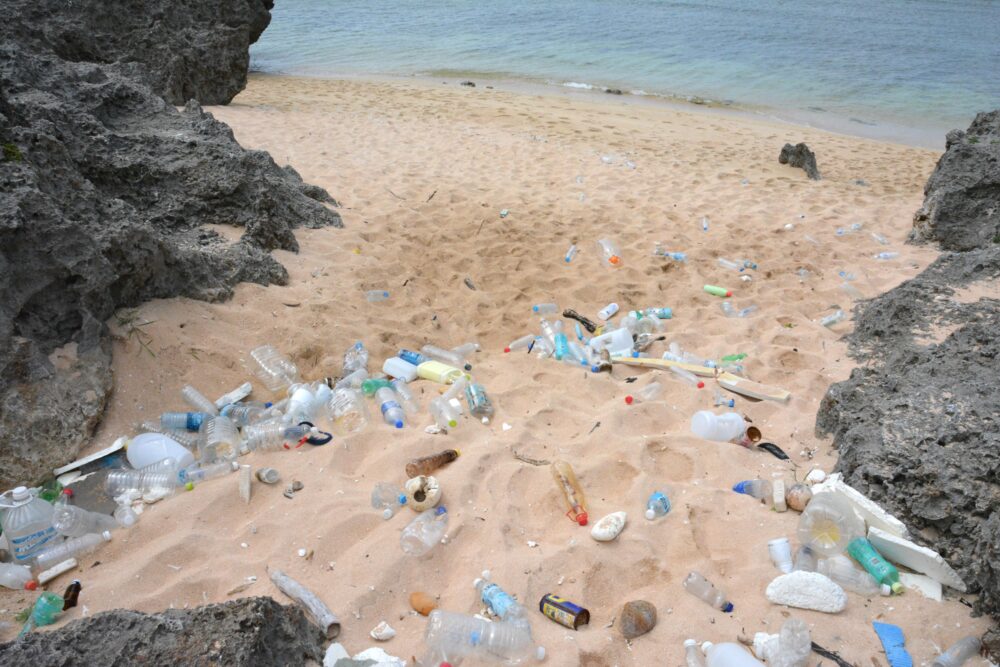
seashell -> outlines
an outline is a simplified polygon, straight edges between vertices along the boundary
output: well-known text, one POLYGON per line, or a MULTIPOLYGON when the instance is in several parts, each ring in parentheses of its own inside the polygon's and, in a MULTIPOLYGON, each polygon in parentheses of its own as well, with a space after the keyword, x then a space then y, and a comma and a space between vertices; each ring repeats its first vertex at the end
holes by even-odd
POLYGON ((407 506, 418 513, 434 507, 440 502, 442 492, 436 478, 432 476, 419 476, 410 479, 406 482, 404 487, 407 498, 407 506))
POLYGON ((796 483, 787 490, 785 496, 787 507, 801 513, 812 498, 812 491, 807 485, 800 483, 796 483))
POLYGON ((620 623, 619 628, 625 638, 630 640, 647 633, 655 627, 657 620, 657 611, 653 604, 644 600, 636 600, 625 603, 620 616, 620 623))
POLYGON ((625 511, 620 511, 609 514, 598 521, 592 528, 591 535, 596 541, 605 542, 614 540, 622 531, 626 523, 627 515, 625 511))
POLYGON ((382 621, 370 632, 370 636, 378 641, 388 641, 396 636, 396 632, 386 621, 382 621))
POLYGON ((438 607, 438 603, 433 597, 426 593, 418 591, 411 593, 409 600, 412 608, 420 614, 427 617, 431 612, 438 607))

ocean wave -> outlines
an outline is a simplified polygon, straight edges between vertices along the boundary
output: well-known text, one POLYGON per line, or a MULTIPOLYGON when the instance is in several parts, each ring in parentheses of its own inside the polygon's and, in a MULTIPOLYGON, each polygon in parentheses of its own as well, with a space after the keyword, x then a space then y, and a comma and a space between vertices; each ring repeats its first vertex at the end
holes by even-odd
POLYGON ((595 88, 595 86, 586 83, 574 82, 563 82, 562 86, 571 88, 591 90, 595 88))

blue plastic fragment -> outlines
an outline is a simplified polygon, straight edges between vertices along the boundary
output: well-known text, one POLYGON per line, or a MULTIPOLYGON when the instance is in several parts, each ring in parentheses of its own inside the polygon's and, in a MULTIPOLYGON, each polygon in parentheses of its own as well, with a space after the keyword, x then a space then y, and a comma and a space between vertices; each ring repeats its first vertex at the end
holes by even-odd
POLYGON ((890 667, 914 667, 912 658, 905 648, 905 638, 902 629, 895 625, 886 623, 873 622, 873 627, 881 642, 885 651, 890 667))

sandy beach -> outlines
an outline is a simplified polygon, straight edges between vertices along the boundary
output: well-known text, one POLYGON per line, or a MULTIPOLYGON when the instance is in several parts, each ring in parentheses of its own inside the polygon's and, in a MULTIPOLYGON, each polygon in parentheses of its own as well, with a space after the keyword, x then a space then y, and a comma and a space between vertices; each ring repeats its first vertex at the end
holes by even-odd
MULTIPOLYGON (((148 507, 138 524, 50 586, 58 591, 75 575, 84 585, 80 603, 58 623, 121 606, 149 612, 221 601, 250 575, 260 580, 237 595, 282 595, 268 581, 266 567, 282 569, 317 592, 343 620, 341 640, 352 653, 374 644, 367 632, 386 619, 399 634, 382 648, 402 658, 421 655, 425 620, 411 611, 407 596, 418 589, 440 597, 441 608, 467 613, 480 611, 471 582, 482 570, 531 608, 545 593, 557 593, 591 610, 591 625, 576 633, 533 613, 531 626, 551 665, 682 665, 684 638, 721 642, 777 629, 790 615, 808 622, 814 641, 857 665, 886 665, 870 621, 887 621, 903 627, 916 664, 926 664, 944 645, 990 627, 951 592, 941 604, 911 591, 900 597, 869 599, 851 593, 847 610, 834 616, 773 606, 763 592, 777 572, 767 556, 767 540, 795 536, 798 513, 778 514, 730 490, 735 482, 785 470, 789 480, 836 464, 836 452, 813 432, 817 406, 828 386, 849 376, 853 364, 841 339, 851 322, 824 327, 817 320, 852 303, 839 272, 854 274, 853 288, 872 297, 914 276, 936 257, 933 248, 903 245, 938 153, 694 107, 683 109, 598 94, 537 94, 429 81, 328 80, 252 75, 248 87, 228 107, 207 107, 246 147, 264 150, 337 198, 346 229, 297 230, 301 253, 275 252, 291 276, 287 287, 241 284, 230 302, 161 299, 138 308, 154 356, 123 336, 115 344, 115 392, 91 451, 108 445, 140 422, 182 405, 178 390, 188 383, 215 397, 248 379, 243 363, 249 349, 270 342, 290 355, 308 380, 338 375, 344 350, 359 339, 372 351, 371 371, 400 348, 480 342, 472 373, 488 389, 498 414, 489 426, 468 419, 448 435, 427 435, 427 412, 399 432, 378 421, 359 435, 320 447, 245 457, 254 467, 273 466, 305 487, 289 501, 278 486, 256 485, 249 506, 239 499, 235 475, 148 507), (792 391, 788 405, 737 399, 736 408, 791 456, 791 465, 762 452, 701 440, 689 431, 690 414, 712 407, 713 385, 699 391, 653 372, 617 367, 610 377, 504 349, 505 343, 539 328, 531 304, 552 301, 591 317, 612 300, 626 309, 667 306, 674 310, 654 357, 671 341, 706 358, 743 352, 748 378, 792 391), (398 542, 410 509, 385 522, 367 500, 377 481, 403 482, 407 460, 449 448, 461 449, 462 457, 438 473, 451 519, 447 541, 421 560, 403 555, 398 542), (566 518, 548 469, 525 463, 514 456, 571 462, 585 489, 592 518, 624 509, 630 521, 616 542, 600 544, 566 518), (626 644, 615 623, 623 603, 639 598, 656 604, 660 621, 651 633, 626 644), (736 610, 724 615, 685 593, 680 582, 695 569, 727 592, 736 610), (776 160, 783 143, 801 141, 815 150, 824 180, 814 182, 776 160), (641 514, 652 484, 669 486, 674 509, 661 521, 647 522, 641 514), (704 283, 732 288, 735 307, 759 307, 749 318, 726 318, 704 283), (623 398, 655 377, 668 387, 661 399, 627 407, 623 398), (594 243, 602 237, 618 241, 624 262, 617 271, 601 266, 594 243), (746 283, 716 258, 750 258, 760 266, 746 283), (657 241, 688 256, 683 264, 653 256, 657 241), (363 294, 372 288, 389 290, 389 300, 370 304, 363 294), (570 264, 562 259, 573 242, 582 250, 570 264), (899 252, 889 262, 872 258, 879 252, 899 252)), ((0 620, 9 621, 34 596, 1 591, 0 620)), ((424 406, 438 387, 422 381, 413 385, 424 406)), ((235 242, 242 231, 220 220, 214 230, 235 242)), ((4 641, 17 634, 15 624, 1 629, 4 641)))

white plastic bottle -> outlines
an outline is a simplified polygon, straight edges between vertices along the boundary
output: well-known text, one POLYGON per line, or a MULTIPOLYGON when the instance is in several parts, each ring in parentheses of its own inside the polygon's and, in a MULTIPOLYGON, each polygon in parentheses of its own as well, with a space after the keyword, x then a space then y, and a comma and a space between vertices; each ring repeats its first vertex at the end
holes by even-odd
POLYGON ((443 505, 420 513, 405 527, 401 535, 400 541, 403 552, 411 556, 421 556, 427 553, 440 542, 447 530, 448 520, 447 510, 443 505))
POLYGON ((80 507, 66 504, 54 508, 53 525, 59 534, 69 537, 78 537, 90 533, 96 533, 117 528, 118 524, 112 516, 86 510, 80 507))
POLYGON ((513 666, 544 658, 544 650, 533 642, 530 632, 525 625, 507 622, 491 622, 474 616, 434 609, 430 615, 425 636, 425 642, 432 657, 426 657, 422 664, 440 665, 442 661, 457 664, 466 657, 513 666))
POLYGON ((181 394, 183 398, 195 411, 204 413, 210 415, 218 415, 218 409, 213 401, 210 400, 191 385, 185 385, 181 390, 181 394))
POLYGON ((406 361, 398 356, 386 358, 383 364, 382 371, 392 378, 402 379, 407 382, 413 381, 417 376, 417 366, 406 361))
POLYGON ((932 662, 932 667, 960 667, 970 658, 980 652, 981 648, 981 642, 979 638, 973 636, 969 636, 960 640, 939 656, 932 662))
POLYGON ((707 658, 707 667, 764 667, 763 663, 754 658, 752 654, 739 644, 731 643, 714 644, 706 642, 701 646, 707 658))
POLYGON ((406 504, 407 496, 397 485, 386 482, 381 482, 376 484, 371 494, 371 504, 374 509, 381 511, 383 519, 387 520, 393 517, 400 507, 406 504))
POLYGON ((64 561, 94 550, 106 542, 111 540, 111 534, 108 530, 101 533, 92 533, 69 539, 61 543, 51 546, 38 554, 35 561, 35 568, 39 571, 44 571, 64 561))
POLYGON ((12 490, 9 498, 6 493, 0 496, 0 507, 3 511, 0 520, 1 525, 15 564, 26 564, 33 560, 36 555, 60 538, 52 524, 54 509, 49 503, 33 494, 23 485, 12 490))
POLYGON ((698 642, 694 639, 688 639, 684 641, 685 655, 685 667, 706 667, 705 658, 699 649, 698 642))
POLYGON ((598 318, 604 321, 606 321, 613 317, 619 310, 619 304, 612 302, 607 305, 598 312, 598 318))
POLYGON ((0 585, 9 589, 16 590, 24 590, 33 579, 30 568, 24 565, 20 565, 9 563, 0 563, 0 585))
POLYGON ((386 423, 398 429, 404 428, 405 423, 405 412, 396 399, 396 395, 393 389, 389 387, 382 387, 377 390, 375 396, 379 404, 383 419, 386 423))
POLYGON ((742 437, 746 430, 746 424, 742 416, 736 413, 728 413, 717 415, 710 411, 705 410, 696 412, 691 418, 691 429, 694 434, 704 439, 721 442, 725 442, 742 437))

